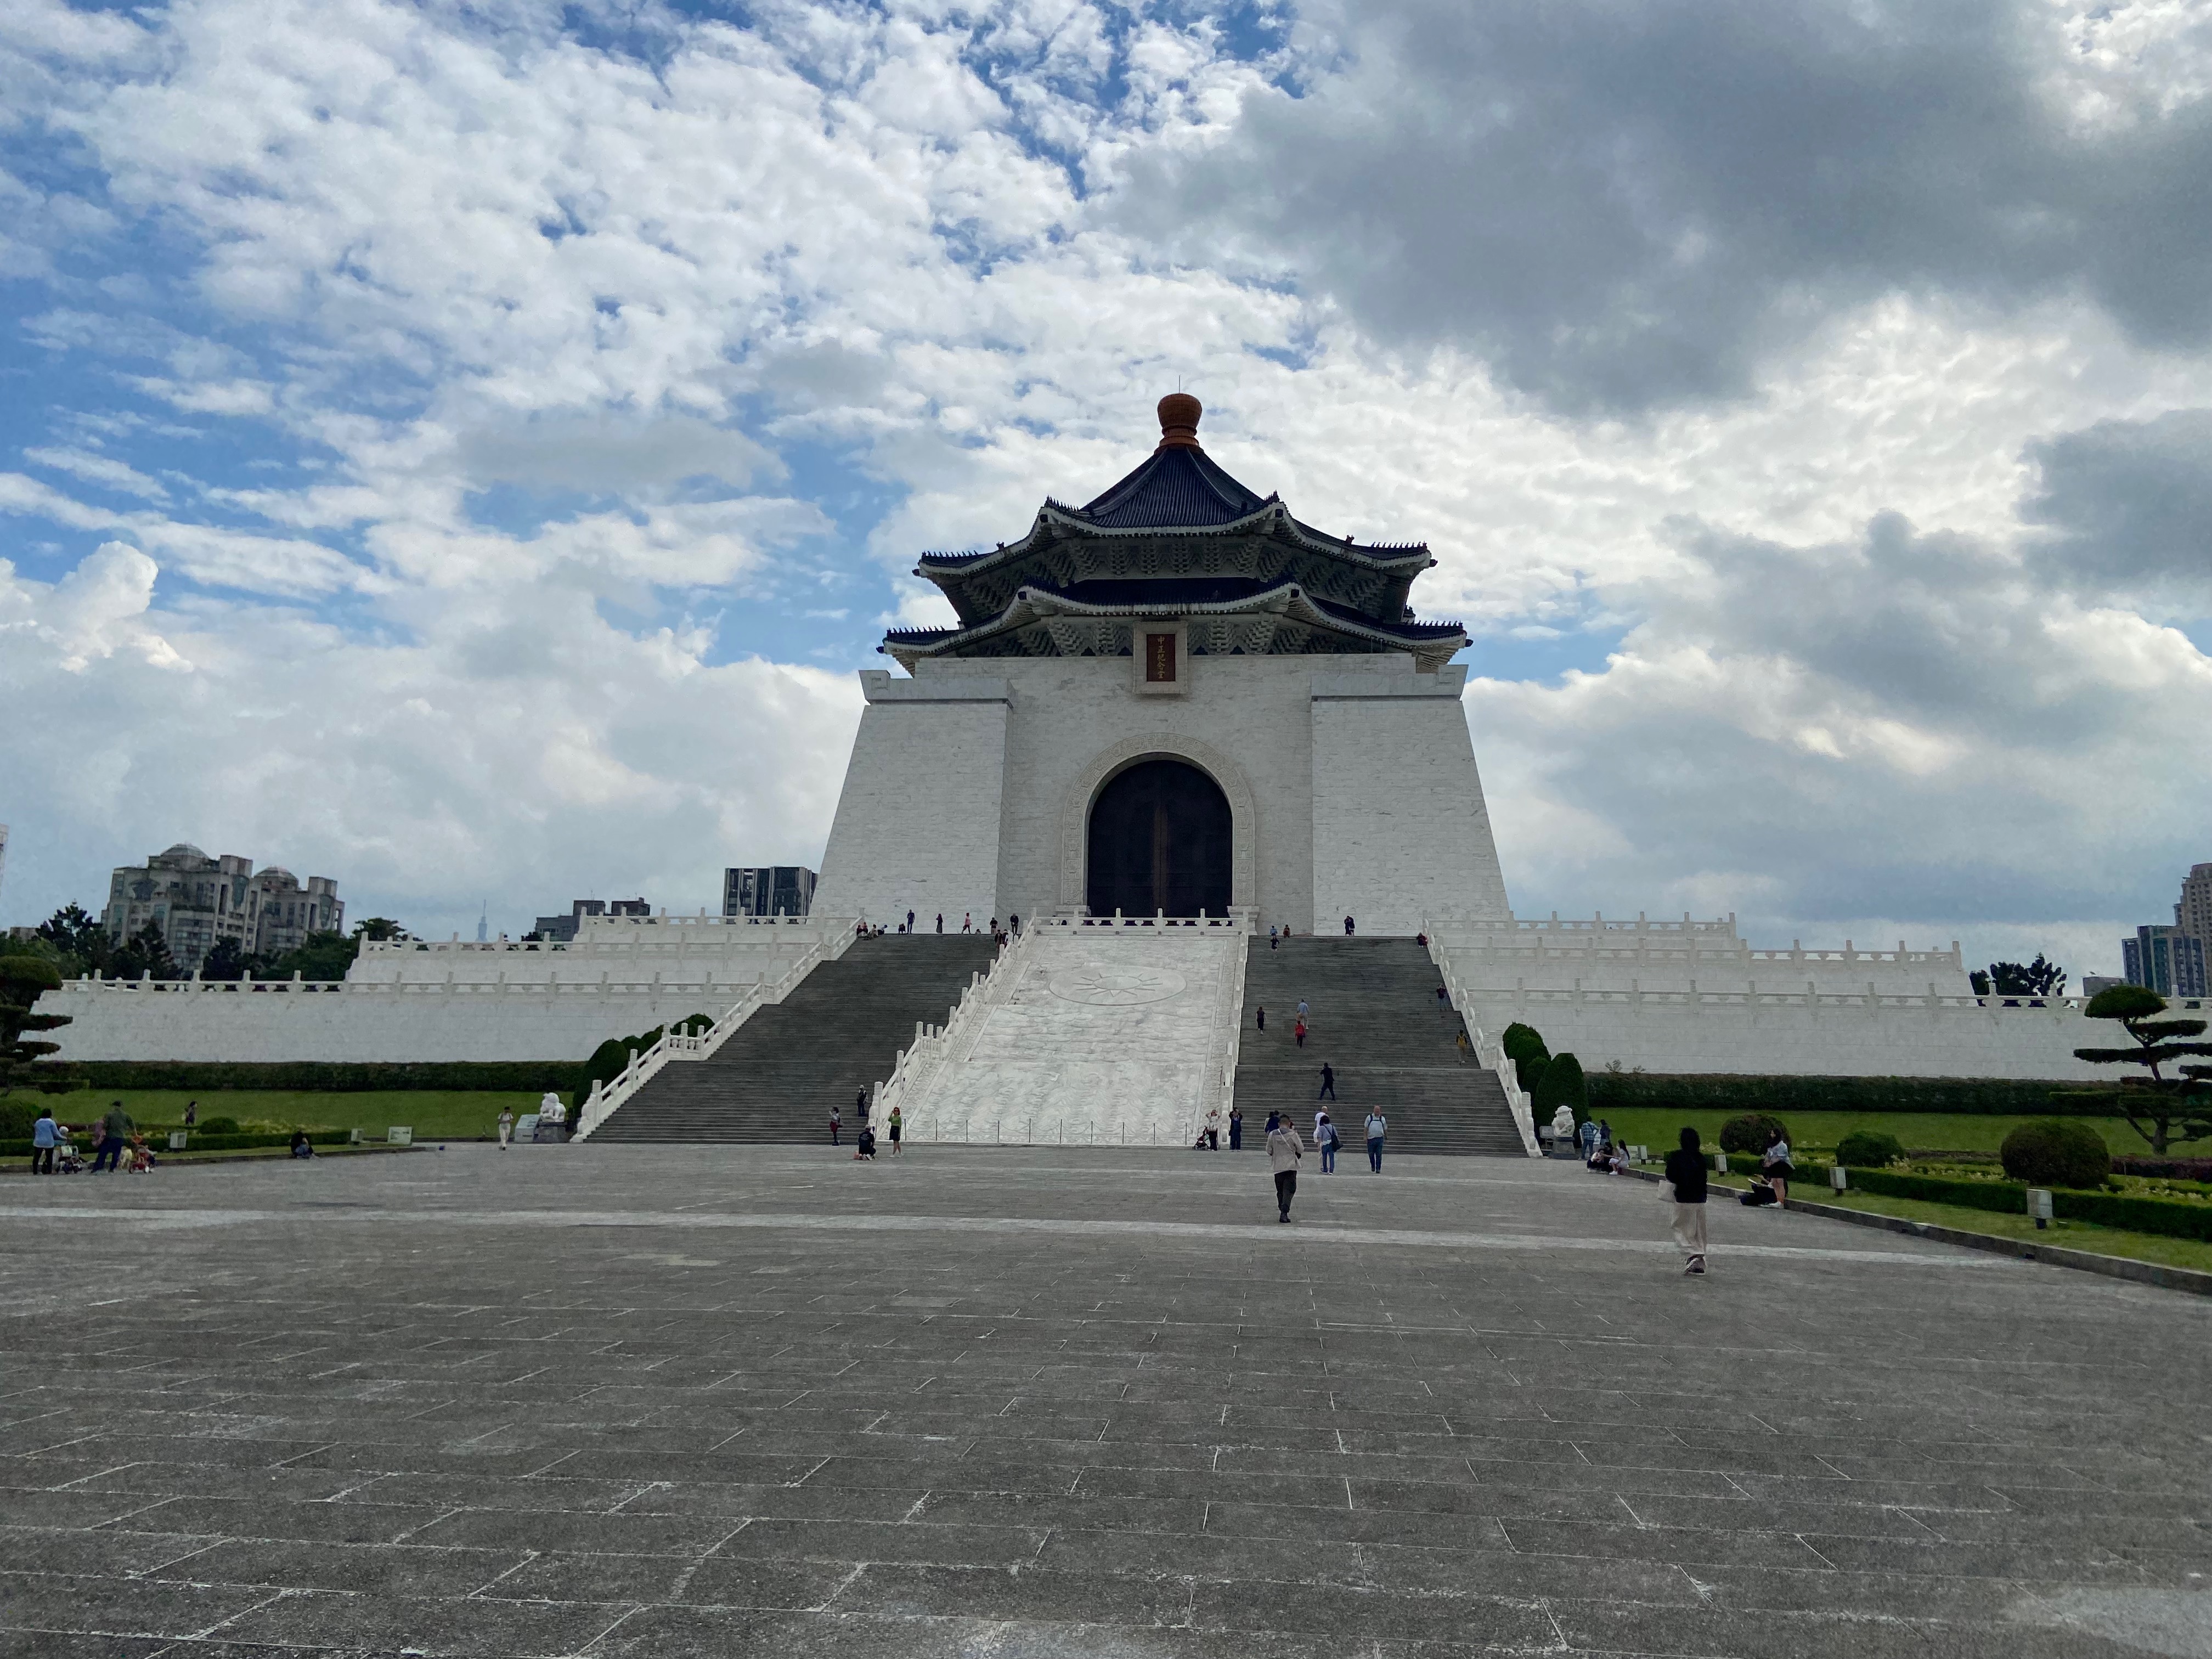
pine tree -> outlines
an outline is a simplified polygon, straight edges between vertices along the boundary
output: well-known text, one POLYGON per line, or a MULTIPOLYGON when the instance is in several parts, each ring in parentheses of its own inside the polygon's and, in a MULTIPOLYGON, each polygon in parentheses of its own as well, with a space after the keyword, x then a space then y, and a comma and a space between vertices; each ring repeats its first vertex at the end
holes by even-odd
POLYGON ((2212 1055, 2212 1043, 2179 1040, 2202 1036, 2208 1026, 2204 1019, 2157 1019, 2169 1006, 2163 997, 2141 986, 2124 985, 2108 988, 2092 999, 2083 1012, 2088 1018, 2119 1021, 2136 1046, 2130 1048, 2077 1048, 2075 1056, 2087 1062, 2143 1066, 2148 1076, 2125 1078, 2117 1099, 2130 1126, 2160 1155, 2172 1141, 2201 1139, 2212 1133, 2212 1066, 2199 1063, 2179 1066, 2179 1077, 2165 1077, 2160 1066, 2189 1056, 2212 1055))

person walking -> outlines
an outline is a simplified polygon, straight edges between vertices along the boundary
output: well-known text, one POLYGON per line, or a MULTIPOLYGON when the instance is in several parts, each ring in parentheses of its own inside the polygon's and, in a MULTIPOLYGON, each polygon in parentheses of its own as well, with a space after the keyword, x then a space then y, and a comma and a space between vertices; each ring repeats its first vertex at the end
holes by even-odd
POLYGON ((116 1099, 102 1119, 100 1128, 101 1137, 93 1166, 93 1173, 99 1173, 104 1159, 110 1172, 119 1172, 121 1155, 127 1138, 136 1126, 120 1100, 116 1099))
POLYGON ((1260 1032, 1264 1032, 1266 1026, 1266 1016, 1264 1006, 1257 1006, 1256 1010, 1256 1028, 1260 1032))
POLYGON ((1274 925, 1271 925, 1269 930, 1269 940, 1271 951, 1275 950, 1279 945, 1278 927, 1274 925))
POLYGON ((1789 1181, 1794 1175, 1790 1149, 1784 1134, 1778 1128, 1775 1136, 1762 1155, 1761 1172, 1774 1192, 1778 1206, 1787 1203, 1789 1181))
POLYGON ((842 1114, 840 1109, 833 1103, 830 1110, 829 1127, 832 1146, 841 1146, 842 1114))
POLYGON ((503 1151, 507 1149, 511 1140, 516 1120, 511 1107, 503 1107, 497 1120, 497 1138, 500 1149, 503 1151))
POLYGON ((1473 1046, 1467 1030, 1463 1026, 1457 1032, 1455 1038, 1455 1050, 1460 1065, 1465 1066, 1472 1059, 1474 1052, 1473 1046))
POLYGON ((1448 1020, 1452 1012, 1450 1006, 1448 987, 1440 983, 1435 991, 1440 1021, 1448 1020))
POLYGON ((188 1101, 183 1117, 183 1125, 188 1129, 196 1126, 197 1121, 197 1099, 188 1101))
POLYGON ((1229 1149, 1234 1151, 1241 1150, 1243 1123, 1241 1107, 1233 1104, 1228 1115, 1229 1149))
POLYGON ((1707 1169, 1698 1130, 1686 1126, 1680 1132, 1679 1147, 1665 1158, 1665 1179, 1673 1200, 1672 1235, 1675 1245, 1686 1254, 1685 1274, 1693 1276, 1705 1274, 1707 1243, 1707 1169))
POLYGON ((1354 935, 1355 928, 1354 918, 1348 914, 1344 919, 1344 933, 1346 937, 1351 937, 1354 935))
POLYGON ((890 1110, 888 1120, 888 1127, 892 1154, 895 1158, 899 1155, 902 1128, 902 1109, 895 1105, 890 1110))
POLYGON ((1294 1039, 1297 1046, 1302 1049, 1304 1046, 1309 1030, 1304 1019, 1301 1015, 1295 1022, 1293 1030, 1294 1039))
POLYGON ((33 1127, 30 1172, 33 1175, 55 1173, 56 1147, 59 1140, 58 1128, 50 1107, 42 1107, 33 1127))
POLYGON ((1297 1184, 1297 1170, 1303 1154, 1303 1143, 1287 1117, 1272 1111, 1267 1122, 1267 1145, 1279 1208, 1279 1220, 1287 1224, 1297 1184))
POLYGON ((1296 1015, 1300 1021, 1304 1021, 1310 1012, 1307 1000, 1302 996, 1297 1004, 1296 1015))
POLYGON ((1316 1098, 1326 1098, 1332 1101, 1336 1099, 1333 1067, 1325 1061, 1321 1069, 1321 1088, 1316 1098))
POLYGON ((964 913, 961 932, 964 934, 973 933, 972 916, 972 912, 964 913))
POLYGON ((1333 1121, 1325 1110, 1316 1115, 1316 1143, 1320 1151, 1322 1174, 1333 1173, 1335 1166, 1335 1158, 1340 1139, 1333 1121))
POLYGON ((935 932, 941 935, 945 931, 943 913, 938 913, 935 921, 935 932))
POLYGON ((1378 1109, 1368 1113, 1364 1124, 1365 1141, 1371 1172, 1379 1173, 1382 1168, 1384 1143, 1387 1129, 1387 1120, 1378 1109))
POLYGON ((862 1127, 866 1127, 868 1116, 869 1101, 867 1088, 864 1085, 858 1090, 856 1096, 856 1121, 862 1127))

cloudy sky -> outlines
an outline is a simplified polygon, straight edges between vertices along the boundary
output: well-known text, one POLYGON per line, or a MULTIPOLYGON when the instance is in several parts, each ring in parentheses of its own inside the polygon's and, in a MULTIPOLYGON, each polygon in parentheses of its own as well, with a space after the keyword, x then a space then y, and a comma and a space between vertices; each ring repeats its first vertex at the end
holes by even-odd
POLYGON ((338 878, 350 905, 432 932, 507 927, 586 892, 713 906, 726 862, 817 861, 881 629, 940 613, 908 573, 915 552, 1016 535, 1047 493, 1085 500, 1150 447, 1154 400, 1180 382, 1205 399, 1210 453, 1325 528, 1429 541, 1440 560, 1415 599, 1474 633, 1467 711, 1521 912, 1737 912, 1757 941, 1966 942, 1971 958, 2051 950, 2077 972, 2115 969, 2121 928, 2166 918, 2181 873, 2212 849, 2212 10, 2197 0, 1660 4, 1430 0, 850 4, 199 0, 110 9, 9 0, 0 20, 0 811, 14 830, 0 921, 101 896, 108 866, 180 839, 338 878))

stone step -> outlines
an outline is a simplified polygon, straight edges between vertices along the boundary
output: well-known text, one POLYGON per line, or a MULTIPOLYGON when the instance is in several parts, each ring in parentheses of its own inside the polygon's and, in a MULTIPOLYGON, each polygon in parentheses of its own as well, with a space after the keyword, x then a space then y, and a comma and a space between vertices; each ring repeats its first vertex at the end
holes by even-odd
POLYGON ((858 1130, 855 1095, 889 1077, 898 1053, 912 1042, 915 1024, 942 1024, 975 973, 988 970, 994 951, 988 936, 919 934, 855 941, 841 959, 818 965, 781 1004, 758 1010, 710 1059, 667 1065, 596 1131, 591 1140, 800 1143, 825 1139, 830 1107, 842 1110, 848 1136, 858 1130))
POLYGON ((1323 1062, 1334 1071, 1336 1101, 1329 1105, 1348 1155, 1359 1152, 1360 1123, 1370 1107, 1379 1106, 1389 1122, 1389 1146, 1394 1152, 1525 1157, 1501 1084, 1458 1045, 1464 1024, 1435 994, 1441 977, 1425 951, 1409 938, 1300 937, 1272 948, 1263 937, 1249 945, 1235 1097, 1245 1117, 1247 1149, 1256 1147, 1268 1110, 1289 1111, 1303 1136, 1310 1136, 1323 1062), (1307 1042, 1301 1048, 1292 1036, 1297 1003, 1309 1003, 1307 1042), (1264 1006, 1268 1024, 1261 1031, 1256 1019, 1264 1006))

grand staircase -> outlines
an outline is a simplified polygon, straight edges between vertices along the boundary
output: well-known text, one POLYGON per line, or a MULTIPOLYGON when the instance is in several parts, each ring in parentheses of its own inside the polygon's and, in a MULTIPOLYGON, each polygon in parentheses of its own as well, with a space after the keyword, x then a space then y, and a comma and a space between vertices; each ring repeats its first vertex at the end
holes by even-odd
POLYGON ((598 1128, 586 1146, 604 1142, 800 1142, 825 1139, 830 1106, 842 1108, 849 1139, 858 1127, 854 1108, 857 1091, 890 1077, 897 1053, 912 1042, 916 1022, 941 1025, 975 973, 988 969, 994 951, 989 936, 920 934, 855 940, 842 958, 817 966, 781 1004, 759 1008, 710 1058, 667 1064, 598 1128))
POLYGON ((1424 948, 1406 938, 1343 938, 1317 935, 1295 938, 1273 950, 1264 937, 1250 941, 1235 1099, 1243 1115, 1247 1148, 1263 1146, 1262 1127, 1269 1110, 1290 1110, 1301 1135, 1310 1140, 1322 1063, 1334 1067, 1337 1103, 1328 1107, 1344 1143, 1342 1156, 1356 1165, 1364 1160, 1362 1123, 1370 1108, 1379 1105, 1388 1121, 1389 1152, 1524 1157, 1525 1152, 1498 1079, 1455 1044, 1463 1024, 1456 1013, 1440 1013, 1436 993, 1441 976, 1424 948), (1297 1006, 1302 996, 1310 1005, 1307 1046, 1301 1051, 1292 1039, 1297 1006), (1256 1011, 1265 1006, 1266 1031, 1255 1029, 1256 1011))

